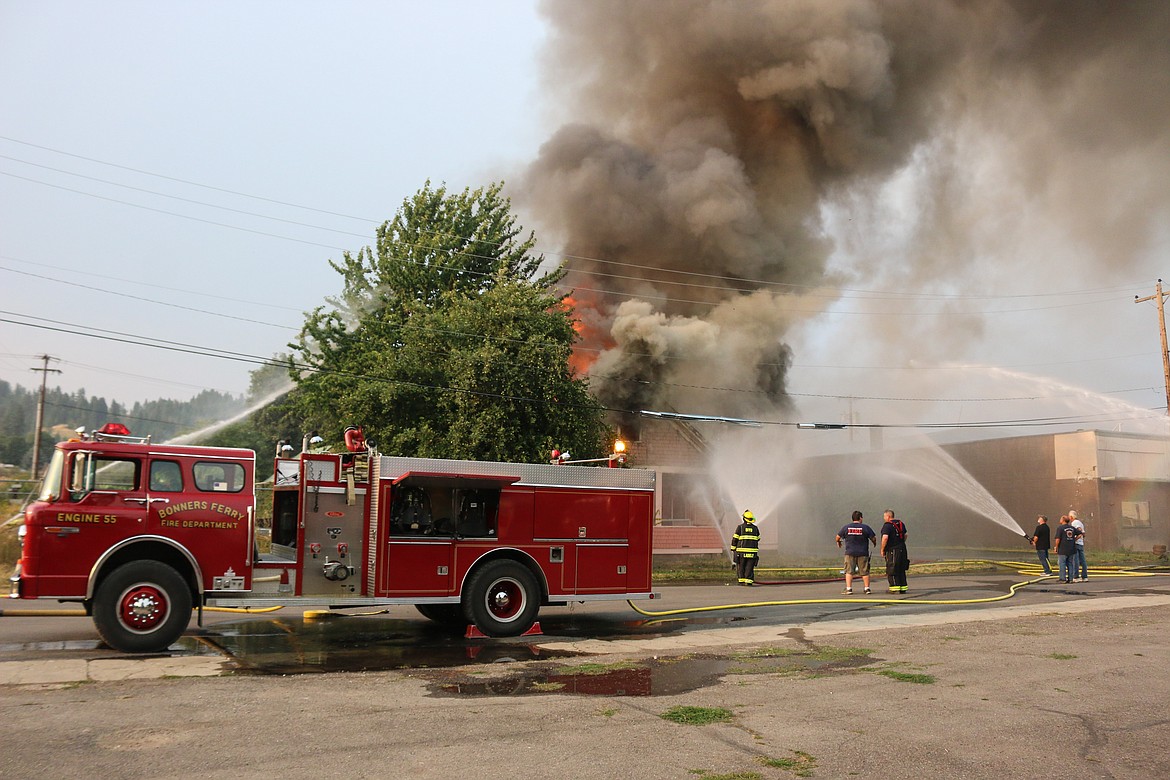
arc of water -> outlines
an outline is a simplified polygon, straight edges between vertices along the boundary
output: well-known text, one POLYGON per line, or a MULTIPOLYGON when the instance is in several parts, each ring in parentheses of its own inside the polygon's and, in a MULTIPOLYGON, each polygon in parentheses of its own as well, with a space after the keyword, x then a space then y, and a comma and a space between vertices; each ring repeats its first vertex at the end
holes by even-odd
POLYGON ((163 443, 167 444, 183 445, 193 443, 220 430, 225 427, 241 420, 270 404, 283 395, 289 392, 293 385, 290 379, 286 384, 271 392, 242 411, 224 420, 219 421, 198 430, 180 435, 163 443))

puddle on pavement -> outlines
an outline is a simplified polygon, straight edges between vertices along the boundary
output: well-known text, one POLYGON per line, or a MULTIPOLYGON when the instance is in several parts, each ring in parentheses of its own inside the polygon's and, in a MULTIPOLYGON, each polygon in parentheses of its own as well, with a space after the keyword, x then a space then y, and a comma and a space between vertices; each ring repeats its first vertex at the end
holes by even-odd
POLYGON ((806 650, 768 650, 730 656, 698 655, 615 663, 533 664, 492 674, 446 670, 410 673, 430 681, 431 695, 437 697, 478 697, 565 694, 620 697, 631 696, 664 696, 684 693, 714 684, 722 677, 761 674, 816 675, 845 672, 871 664, 874 660, 865 649, 813 649, 806 650))
POLYGON ((618 623, 579 616, 552 616, 540 619, 544 635, 507 639, 469 639, 424 620, 404 620, 339 614, 316 620, 276 617, 217 623, 195 636, 184 636, 175 647, 182 653, 220 652, 233 658, 242 673, 265 674, 293 674, 433 668, 526 661, 572 656, 570 652, 545 650, 536 645, 556 640, 578 638, 659 637, 680 629, 684 621, 634 621, 618 623))
POLYGON ((438 697, 482 697, 542 694, 570 694, 600 696, 659 696, 683 693, 715 683, 725 674, 729 664, 728 659, 715 657, 693 657, 680 659, 640 661, 636 663, 561 665, 551 667, 527 668, 517 672, 494 675, 488 679, 478 679, 473 675, 460 674, 455 678, 449 674, 429 674, 431 694, 438 697))
POLYGON ((532 644, 519 640, 465 640, 428 623, 361 617, 336 617, 306 621, 299 618, 275 618, 216 624, 213 629, 200 636, 182 638, 180 645, 186 647, 190 643, 211 645, 233 658, 242 673, 265 674, 299 674, 389 670, 528 660, 551 656, 532 644))

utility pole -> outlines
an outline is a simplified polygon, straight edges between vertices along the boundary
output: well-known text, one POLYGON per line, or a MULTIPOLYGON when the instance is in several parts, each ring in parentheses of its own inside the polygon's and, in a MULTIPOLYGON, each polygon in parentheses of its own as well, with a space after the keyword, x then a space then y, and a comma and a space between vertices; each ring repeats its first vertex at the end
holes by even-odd
POLYGON ((1140 298, 1135 295, 1135 304, 1156 299, 1160 326, 1162 356, 1164 367, 1164 376, 1167 405, 1167 414, 1170 415, 1170 348, 1168 350, 1164 303, 1166 295, 1162 289, 1162 279, 1157 279, 1155 295, 1140 298))
POLYGON ((39 477, 39 457, 43 424, 47 377, 49 372, 61 374, 61 370, 48 368, 49 361, 58 359, 45 354, 39 357, 43 363, 42 368, 32 368, 31 371, 43 373, 36 417, 34 436, 32 472, 32 480, 36 481, 39 477))

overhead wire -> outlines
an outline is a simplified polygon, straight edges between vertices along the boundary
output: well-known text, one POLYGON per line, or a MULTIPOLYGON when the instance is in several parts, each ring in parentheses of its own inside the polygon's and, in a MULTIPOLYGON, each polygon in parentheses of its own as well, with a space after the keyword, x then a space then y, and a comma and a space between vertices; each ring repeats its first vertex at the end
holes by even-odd
MULTIPOLYGON (((559 254, 562 258, 663 273, 677 274, 686 277, 708 279, 739 284, 757 285, 755 289, 736 288, 725 285, 707 285, 663 279, 646 279, 642 277, 608 273, 578 268, 573 269, 574 273, 654 283, 716 290, 722 293, 735 292, 750 292, 761 287, 771 286, 778 288, 791 289, 826 290, 824 297, 830 297, 834 299, 863 300, 869 298, 880 300, 894 299, 899 300, 911 299, 920 300, 989 300, 1033 298, 1040 298, 1050 296, 1067 296, 1072 294, 1099 295, 1113 288, 1076 291, 1070 291, 1030 294, 1000 295, 974 295, 914 293, 851 289, 809 285, 804 286, 759 279, 754 280, 676 269, 663 268, 590 257, 581 255, 559 254)), ((0 155, 2 158, 56 172, 114 186, 122 187, 154 196, 170 198, 197 205, 224 210, 248 216, 274 220, 288 224, 363 237, 362 234, 257 213, 169 194, 86 175, 13 157, 9 155, 0 155)), ((35 147, 61 154, 139 173, 240 196, 306 210, 367 222, 376 222, 368 219, 263 197, 180 179, 86 157, 1 136, 0 139, 35 147)), ((189 218, 219 226, 326 247, 346 251, 341 247, 331 247, 327 245, 272 233, 265 232, 177 213, 107 197, 4 172, 0 172, 17 178, 103 199, 179 217, 189 218)), ((133 296, 116 291, 107 291, 113 294, 118 294, 145 301, 195 312, 224 317, 271 327, 283 327, 287 330, 293 329, 264 321, 224 314, 182 305, 165 303, 140 296, 133 296)), ((909 401, 968 402, 994 400, 1031 400, 1035 397, 1007 397, 1000 399, 956 399, 902 398, 890 396, 847 396, 851 398, 863 398, 871 400, 896 401, 909 401)), ((698 385, 687 385, 679 383, 652 382, 657 385, 686 387, 692 389, 764 393, 759 391, 698 385)), ((570 288, 572 289, 595 292, 610 296, 643 297, 655 297, 614 290, 603 290, 595 288, 570 288)), ((429 248, 449 254, 483 258, 484 255, 443 247, 429 248)), ((1065 303, 1052 306, 1005 310, 993 313, 1023 312, 1062 307, 1076 304, 1065 303)), ((82 286, 75 283, 11 269, 3 269, 74 286, 82 286)), ((713 305, 718 302, 700 301, 662 297, 663 299, 685 303, 713 305)), ((822 394, 809 394, 791 393, 796 396, 841 398, 846 396, 822 394)), ((598 374, 598 378, 607 378, 613 381, 630 381, 648 383, 643 380, 628 379, 623 377, 606 377, 598 374)), ((804 313, 825 313, 824 309, 800 309, 804 313)), ((578 346, 574 349, 599 352, 604 350, 578 346)), ((846 314, 863 314, 866 312, 842 311, 838 310, 833 313, 846 314)), ((934 316, 934 313, 915 311, 916 316, 934 316)), ((678 356, 668 356, 667 359, 676 360, 685 359, 678 356)), ((817 367, 804 364, 795 364, 801 368, 817 367)), ((442 235, 448 235, 437 231, 422 231, 442 235)), ((465 269, 460 269, 466 273, 478 273, 465 269)), ((473 334, 479 337, 485 337, 480 334, 473 334)), ((901 367, 882 367, 892 369, 901 367)), ((815 294, 806 297, 817 297, 815 294)), ((558 289, 564 288, 558 284, 558 289)))
MULTIPOLYGON (((189 354, 230 360, 264 366, 284 367, 290 364, 297 370, 381 382, 424 390, 464 394, 481 397, 573 408, 582 405, 554 400, 416 382, 389 377, 332 369, 323 369, 313 365, 275 358, 268 358, 212 347, 205 347, 87 326, 65 323, 51 325, 25 322, 0 316, 0 322, 69 333, 82 336, 189 354), (86 328, 96 333, 79 332, 77 328, 86 328)), ((1081 422, 1095 422, 1120 419, 1115 415, 1111 417, 1078 415, 1064 417, 1026 418, 945 423, 918 423, 858 424, 826 426, 838 428, 945 429, 1052 426, 1081 422)), ((730 421, 766 426, 804 427, 803 423, 787 420, 740 419, 655 412, 597 404, 596 409, 630 415, 649 414, 666 417, 701 419, 705 421, 730 421)), ((51 322, 31 315, 16 314, 22 317, 51 322)), ((0 314, 13 314, 0 309, 0 314)))
MULTIPOLYGON (((708 285, 601 272, 579 267, 572 269, 575 273, 678 286, 694 287, 725 292, 751 292, 764 288, 805 291, 803 297, 893 300, 996 300, 1053 297, 1066 298, 1071 295, 1097 295, 1120 289, 1133 289, 1134 285, 1086 290, 1074 290, 1002 295, 885 291, 793 283, 668 268, 568 253, 541 251, 546 255, 571 260, 726 282, 720 285, 708 285)), ((316 208, 191 181, 79 155, 0 135, 0 139, 140 174, 270 203, 364 222, 375 226, 379 220, 316 208)), ((360 237, 364 234, 272 216, 170 194, 78 173, 1 154, 3 159, 97 182, 203 206, 304 227, 360 237)), ((159 209, 0 171, 3 175, 102 199, 229 228, 346 251, 346 249, 208 220, 159 209)), ((427 248, 480 259, 491 259, 485 255, 442 247, 427 248)), ((988 313, 1025 312, 1076 305, 1065 303, 1056 306, 994 311, 988 313)), ((604 294, 640 297, 624 291, 591 289, 604 294)), ((684 303, 707 304, 712 302, 682 299, 666 299, 684 303)), ((420 228, 420 232, 443 236, 452 234, 420 228)), ((490 245, 499 245, 494 242, 481 242, 490 245)))
MULTIPOLYGON (((964 397, 955 398, 910 396, 882 396, 872 395, 804 393, 791 391, 786 394, 795 397, 810 397, 897 402, 921 402, 956 403, 1025 401, 1058 398, 1062 396, 1045 396, 1035 395, 964 397)), ((767 391, 744 388, 735 388, 711 385, 702 385, 656 380, 646 380, 591 372, 590 378, 639 384, 766 396, 767 391)), ((528 344, 528 340, 407 324, 389 326, 401 330, 422 332, 506 343, 528 344)), ((151 302, 166 306, 249 322, 255 322, 288 330, 297 330, 290 327, 222 314, 169 303, 151 300, 151 302)), ((1108 391, 1112 394, 1119 394, 1148 388, 1108 391)), ((443 357, 446 353, 432 350, 422 350, 426 353, 443 357)), ((104 291, 113 295, 126 295, 115 290, 104 291)), ((13 312, 4 312, 14 316, 30 316, 13 312)), ((137 296, 127 295, 131 298, 146 300, 137 296)), ((539 368, 533 364, 522 364, 534 368, 539 368)), ((74 327, 88 327, 81 324, 74 327)))
MULTIPOLYGON (((284 326, 266 321, 232 315, 130 294, 120 290, 96 287, 56 278, 41 274, 9 268, 0 264, 0 270, 71 286, 169 307, 293 331, 299 330, 291 326, 284 326)), ((788 364, 772 361, 764 361, 757 365, 764 366, 827 369, 858 370, 907 370, 912 371, 966 369, 962 366, 838 366, 797 363, 788 364)), ((422 326, 399 325, 403 328, 452 335, 463 335, 469 338, 477 338, 485 340, 516 341, 527 341, 522 339, 513 339, 477 333, 463 333, 448 330, 429 328, 422 326)), ((672 362, 687 362, 702 361, 706 358, 678 355, 657 355, 628 351, 624 354, 633 357, 653 357, 660 360, 672 362)), ((572 348, 577 352, 590 352, 600 354, 607 349, 576 344, 572 348)), ((1079 361, 1068 361, 1063 363, 1122 359, 1127 356, 1113 356, 1091 358, 1079 361)), ((142 283, 146 286, 154 286, 187 294, 199 294, 191 291, 142 283)), ((27 261, 0 254, 0 258, 23 262, 27 261)), ((116 281, 133 282, 129 280, 106 276, 106 278, 116 281)), ((251 304, 255 302, 224 298, 226 300, 251 304)), ((870 396, 866 396, 872 400, 896 400, 870 396)), ((291 311, 301 311, 292 307, 278 307, 291 311)), ((221 296, 204 294, 208 298, 221 298, 221 296)), ((833 394, 825 397, 850 397, 833 394)), ((617 378, 594 374, 602 378, 617 378)), ((1143 355, 1131 355, 1127 357, 1139 357, 1143 355)), ((1023 400, 1006 398, 1002 400, 1023 400)), ((694 386, 701 389, 714 389, 694 386)), ((1117 393, 1129 391, 1110 391, 1117 393)), ((621 381, 639 381, 641 380, 622 380, 621 381)), ((819 397, 815 393, 811 397, 819 397)))
MULTIPOLYGON (((304 239, 204 218, 89 192, 0 170, 1 175, 114 203, 215 226, 347 253, 351 248, 304 239)), ((752 293, 768 287, 790 288, 794 285, 766 280, 746 280, 734 277, 715 277, 743 286, 711 285, 609 273, 573 267, 573 273, 647 283, 712 290, 724 293, 752 293)), ((574 290, 590 291, 612 297, 654 300, 705 306, 715 306, 725 302, 682 298, 652 294, 565 285, 557 285, 569 295, 574 290)), ((832 295, 807 294, 799 298, 822 297, 833 301, 844 300, 864 300, 856 294, 878 295, 873 291, 862 291, 822 286, 814 289, 834 290, 832 295)), ((199 203, 211 207, 311 228, 363 237, 350 231, 342 231, 210 204, 199 203)), ((953 294, 905 293, 914 296, 914 300, 931 300, 948 301, 970 299, 993 300, 1001 296, 969 296, 953 294)), ((1066 302, 1052 306, 990 310, 984 313, 995 314, 1024 313, 1083 305, 1076 302, 1066 302)), ((486 255, 445 247, 428 247, 402 242, 408 246, 476 259, 493 259, 486 255)), ((939 316, 939 313, 899 308, 880 312, 889 316, 939 316)), ((490 277, 489 273, 435 264, 430 267, 458 270, 462 273, 490 277)), ((829 309, 792 307, 792 312, 808 314, 828 313, 829 309)), ((868 315, 876 312, 832 310, 836 314, 868 315)), ((1041 293, 1034 296, 1008 296, 1013 297, 1036 297, 1050 295, 1054 293, 1041 293)), ((668 269, 656 270, 673 273, 692 273, 668 269)), ((403 261, 423 265, 417 261, 403 261)), ((177 199, 198 203, 184 198, 177 199)))

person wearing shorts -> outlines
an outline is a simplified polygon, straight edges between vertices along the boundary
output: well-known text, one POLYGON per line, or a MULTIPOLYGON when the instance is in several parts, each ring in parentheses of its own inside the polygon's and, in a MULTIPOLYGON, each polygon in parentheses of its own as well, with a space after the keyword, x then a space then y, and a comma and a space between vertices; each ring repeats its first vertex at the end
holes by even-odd
POLYGON ((843 594, 852 596, 852 583, 854 567, 862 578, 865 593, 870 594, 870 548, 876 545, 876 533, 872 528, 863 522, 863 513, 856 510, 852 513, 852 521, 841 529, 836 536, 837 547, 844 549, 845 587, 843 594))

